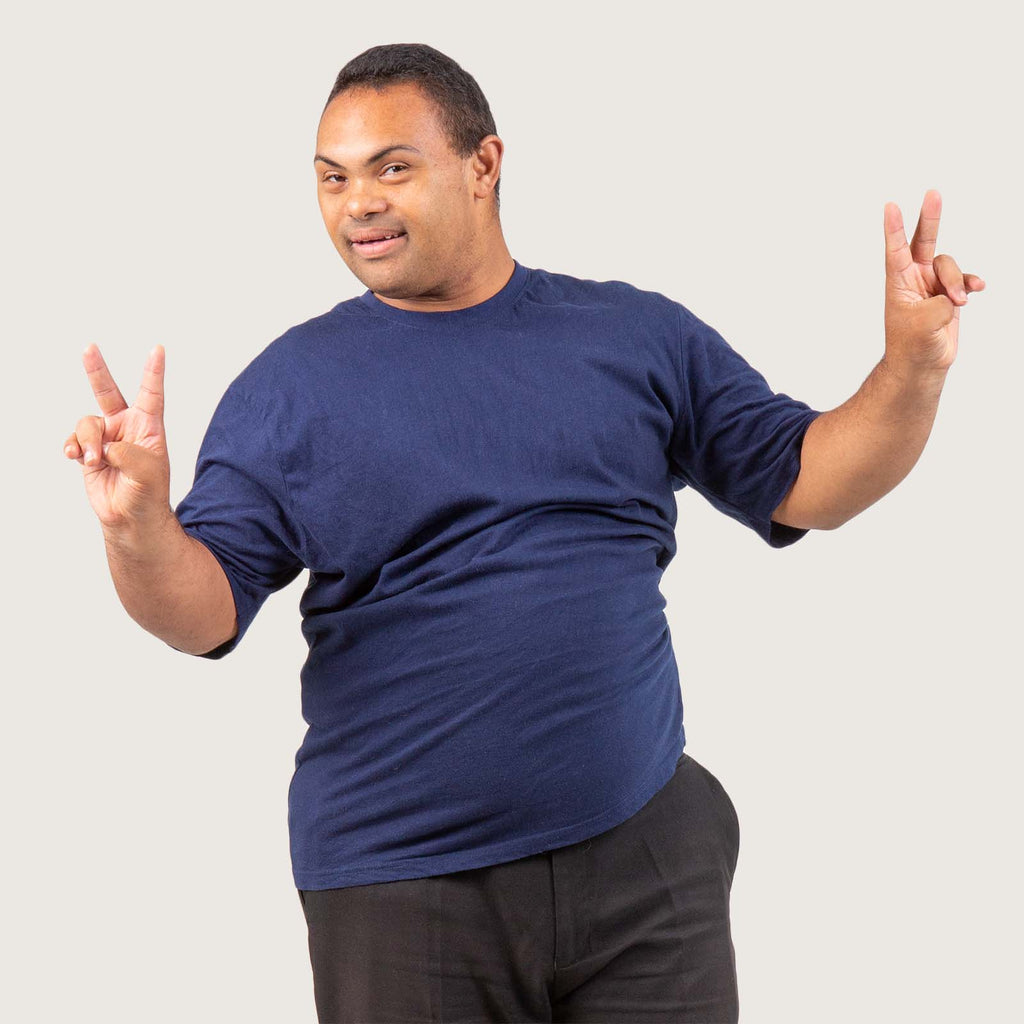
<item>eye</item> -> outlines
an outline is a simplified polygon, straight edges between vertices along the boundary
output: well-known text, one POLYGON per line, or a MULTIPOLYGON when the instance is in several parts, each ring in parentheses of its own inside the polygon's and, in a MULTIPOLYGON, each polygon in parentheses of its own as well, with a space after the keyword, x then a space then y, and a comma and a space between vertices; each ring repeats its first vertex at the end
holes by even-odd
POLYGON ((329 172, 323 176, 323 180, 326 182, 337 183, 331 180, 336 178, 338 183, 344 180, 344 179, 341 175, 336 172, 329 172))
POLYGON ((382 170, 382 174, 387 174, 388 171, 393 171, 400 172, 408 169, 407 165, 399 164, 390 164, 382 170))

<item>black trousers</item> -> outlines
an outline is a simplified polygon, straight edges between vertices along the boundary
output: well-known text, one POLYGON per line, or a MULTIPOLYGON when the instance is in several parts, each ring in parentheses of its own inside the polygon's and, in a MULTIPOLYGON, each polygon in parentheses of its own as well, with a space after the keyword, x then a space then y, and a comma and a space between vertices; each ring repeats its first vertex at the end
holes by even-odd
POLYGON ((718 779, 685 752, 668 784, 627 821, 591 839, 506 863, 423 878, 299 893, 307 924, 317 1012, 320 1024, 414 1022, 592 1022, 596 1024, 659 1022, 737 1022, 739 1013, 735 955, 730 931, 729 898, 739 850, 739 823, 733 803, 718 779))

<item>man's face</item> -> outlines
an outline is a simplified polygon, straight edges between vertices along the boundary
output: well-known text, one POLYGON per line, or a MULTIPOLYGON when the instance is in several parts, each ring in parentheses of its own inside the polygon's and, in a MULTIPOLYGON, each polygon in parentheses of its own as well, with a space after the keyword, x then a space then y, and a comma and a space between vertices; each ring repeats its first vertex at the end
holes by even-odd
POLYGON ((458 157, 439 121, 436 108, 415 83, 397 83, 379 91, 365 87, 352 88, 335 97, 324 112, 318 129, 315 165, 320 210, 333 243, 350 270, 368 288, 382 297, 397 299, 443 297, 455 283, 469 276, 480 248, 481 217, 474 191, 473 157, 458 157), (384 241, 385 234, 398 236, 384 241))

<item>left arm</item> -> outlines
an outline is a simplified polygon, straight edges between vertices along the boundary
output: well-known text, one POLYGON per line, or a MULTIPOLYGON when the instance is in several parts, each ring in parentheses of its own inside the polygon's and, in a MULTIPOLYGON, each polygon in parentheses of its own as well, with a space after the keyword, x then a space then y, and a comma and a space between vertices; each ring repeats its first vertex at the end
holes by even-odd
POLYGON ((938 192, 927 192, 911 246, 907 242, 898 206, 886 203, 884 215, 886 242, 885 354, 854 396, 837 408, 818 416, 808 427, 801 447, 801 468, 796 481, 771 517, 774 521, 799 528, 834 529, 860 513, 896 486, 915 464, 931 431, 945 377, 956 355, 960 307, 967 302, 967 292, 983 290, 985 282, 974 274, 963 274, 950 255, 933 256, 942 202, 938 192))
POLYGON ((909 473, 923 449, 935 417, 944 377, 903 378, 882 359, 875 367, 855 395, 840 406, 817 417, 808 427, 802 443, 800 474, 771 519, 798 528, 834 529, 858 514, 894 488, 909 473))

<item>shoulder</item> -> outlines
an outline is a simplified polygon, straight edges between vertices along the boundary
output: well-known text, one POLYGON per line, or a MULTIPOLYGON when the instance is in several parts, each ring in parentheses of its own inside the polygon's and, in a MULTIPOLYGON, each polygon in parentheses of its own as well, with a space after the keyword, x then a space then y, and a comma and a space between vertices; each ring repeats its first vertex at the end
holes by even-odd
POLYGON ((284 391, 307 385, 310 378, 316 378, 322 367, 324 345, 336 344, 339 334, 344 331, 344 323, 354 312, 349 307, 357 300, 347 300, 329 310, 290 327, 271 341, 251 359, 229 384, 228 392, 236 397, 265 408, 267 400, 284 391))
POLYGON ((587 279, 541 269, 531 269, 531 276, 525 297, 536 304, 593 311, 605 315, 619 315, 677 323, 681 311, 688 312, 681 304, 659 292, 645 289, 619 279, 601 280, 587 279))

